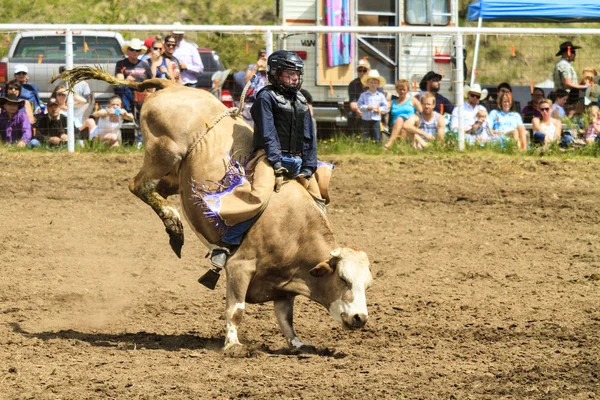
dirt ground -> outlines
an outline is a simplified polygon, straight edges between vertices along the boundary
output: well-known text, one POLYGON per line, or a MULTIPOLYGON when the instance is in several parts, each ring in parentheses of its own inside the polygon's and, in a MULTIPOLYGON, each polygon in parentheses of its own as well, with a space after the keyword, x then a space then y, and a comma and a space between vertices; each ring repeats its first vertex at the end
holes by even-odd
POLYGON ((185 224, 187 236, 181 261, 172 253, 162 223, 147 206, 130 194, 126 185, 141 165, 142 154, 11 153, 0 149, 0 399, 191 399, 195 398, 318 399, 584 399, 600 397, 600 184, 600 161, 551 160, 476 156, 382 157, 324 157, 336 162, 329 215, 339 243, 367 251, 375 281, 368 293, 370 321, 362 331, 344 331, 321 306, 301 298, 296 303, 295 325, 301 339, 320 348, 320 355, 287 352, 270 304, 248 306, 239 338, 254 349, 251 357, 239 359, 224 358, 224 279, 213 293, 195 282, 208 268, 204 247, 185 224))

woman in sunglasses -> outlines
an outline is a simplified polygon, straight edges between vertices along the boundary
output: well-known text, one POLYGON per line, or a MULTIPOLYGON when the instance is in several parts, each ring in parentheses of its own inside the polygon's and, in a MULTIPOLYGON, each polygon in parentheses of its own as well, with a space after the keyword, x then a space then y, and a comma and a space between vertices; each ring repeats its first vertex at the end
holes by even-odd
POLYGON ((552 101, 546 98, 544 98, 538 102, 538 107, 542 117, 534 117, 532 120, 533 140, 534 144, 544 145, 559 141, 561 137, 562 124, 560 120, 552 117, 551 115, 552 107, 552 101))
POLYGON ((163 56, 164 50, 163 42, 157 39, 152 43, 149 54, 149 58, 145 61, 150 64, 151 69, 153 77, 157 78, 161 78, 168 79, 174 81, 173 75, 173 71, 174 67, 170 60, 163 56))
MULTIPOLYGON (((20 83, 17 79, 9 81, 6 85, 5 94, 13 94, 20 98, 22 88, 20 83)), ((35 124, 35 118, 33 112, 33 108, 31 102, 25 99, 24 107, 19 110, 19 112, 25 112, 31 125, 35 124)))

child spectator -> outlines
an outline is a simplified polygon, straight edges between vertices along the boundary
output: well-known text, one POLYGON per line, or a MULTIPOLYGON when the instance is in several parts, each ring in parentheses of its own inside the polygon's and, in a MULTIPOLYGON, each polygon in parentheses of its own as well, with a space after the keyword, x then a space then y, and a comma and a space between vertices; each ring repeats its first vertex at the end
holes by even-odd
POLYGON ((362 136, 363 140, 372 139, 379 143, 381 138, 381 131, 380 127, 381 121, 381 115, 386 113, 388 107, 385 94, 378 91, 379 86, 383 86, 387 83, 384 78, 380 76, 377 70, 372 70, 362 78, 361 82, 369 89, 362 93, 359 98, 357 103, 358 107, 362 113, 362 136))
POLYGON ((563 89, 559 89, 554 93, 555 97, 554 103, 552 106, 552 117, 561 119, 566 117, 566 113, 564 108, 568 99, 569 93, 563 89))
POLYGON ((487 120, 488 116, 487 110, 483 107, 478 109, 475 115, 475 122, 472 126, 472 130, 470 134, 465 134, 465 140, 467 144, 472 145, 478 144, 482 145, 487 142, 495 138, 489 125, 487 120))
POLYGON ((97 135, 101 142, 111 147, 119 147, 119 140, 118 142, 121 127, 124 119, 127 120, 132 121, 134 117, 131 113, 122 108, 122 102, 119 96, 116 95, 110 98, 109 103, 106 109, 96 111, 92 114, 94 118, 98 118, 98 124, 90 133, 90 141, 97 135))
POLYGON ((597 106, 593 106, 588 109, 587 114, 587 122, 589 123, 585 138, 586 144, 589 145, 593 144, 596 140, 600 140, 600 108, 597 106))
POLYGON ((48 145, 55 146, 61 145, 67 141, 67 117, 60 112, 60 104, 56 98, 51 97, 47 104, 47 114, 39 115, 36 125, 36 138, 42 143, 47 143, 48 145))
MULTIPOLYGON (((18 111, 24 107, 25 100, 19 99, 16 95, 12 93, 0 98, 0 105, 3 109, 0 115, 0 140, 5 143, 14 144, 18 147, 25 147, 32 140, 32 131, 27 114, 18 111)), ((31 146, 39 146, 37 139, 31 146)))

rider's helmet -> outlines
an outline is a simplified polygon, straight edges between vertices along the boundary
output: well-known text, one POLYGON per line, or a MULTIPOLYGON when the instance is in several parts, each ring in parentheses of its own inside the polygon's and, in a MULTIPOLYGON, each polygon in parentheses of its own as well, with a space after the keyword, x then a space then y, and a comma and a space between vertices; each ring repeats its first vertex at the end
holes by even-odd
POLYGON ((283 91, 289 93, 296 93, 301 88, 303 80, 303 74, 304 64, 301 58, 296 53, 285 50, 279 50, 274 52, 268 57, 267 66, 267 73, 269 82, 283 91), (299 76, 296 84, 286 84, 281 79, 281 73, 285 70, 298 72, 299 76))

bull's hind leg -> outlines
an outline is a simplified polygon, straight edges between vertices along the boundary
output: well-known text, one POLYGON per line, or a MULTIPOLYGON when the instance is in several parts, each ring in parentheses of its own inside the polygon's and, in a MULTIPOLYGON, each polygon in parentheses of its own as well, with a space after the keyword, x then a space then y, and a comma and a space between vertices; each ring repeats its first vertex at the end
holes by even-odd
POLYGON ((130 191, 151 207, 162 221, 169 235, 171 248, 180 259, 181 257, 181 250, 184 243, 184 238, 183 227, 179 213, 175 206, 165 198, 178 192, 178 178, 174 172, 176 166, 181 158, 169 152, 165 148, 161 148, 162 151, 152 151, 148 146, 144 160, 144 166, 137 175, 131 182, 129 187, 130 191))

